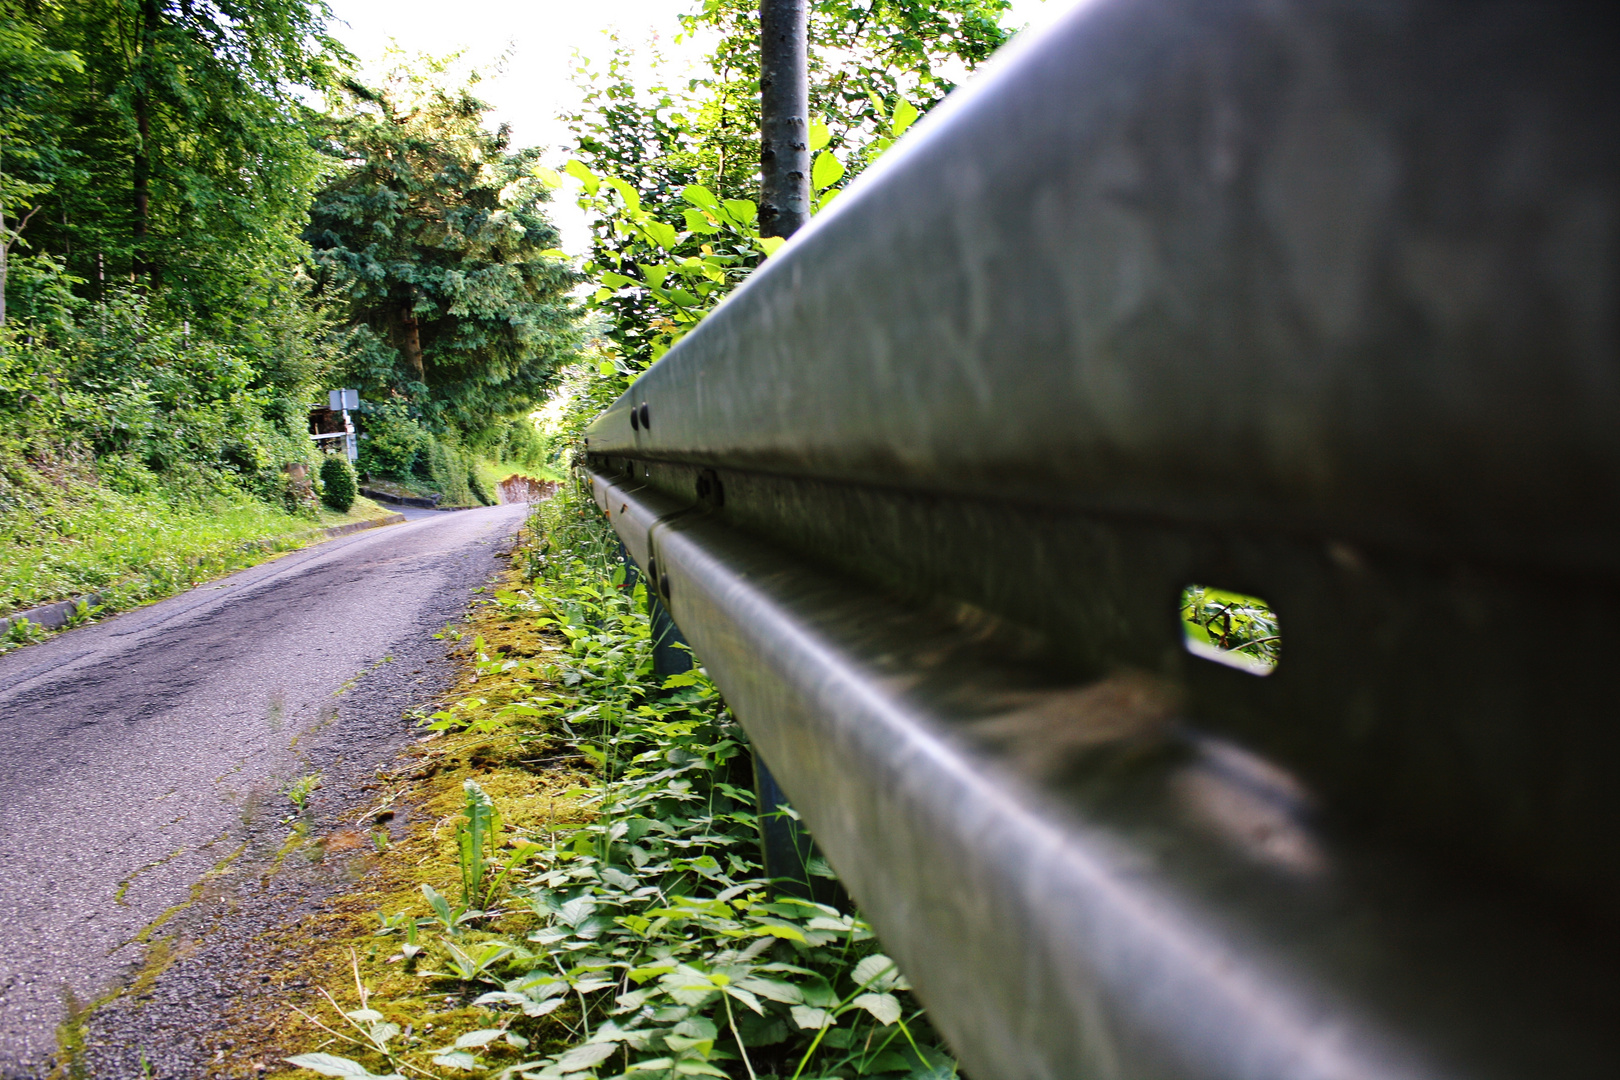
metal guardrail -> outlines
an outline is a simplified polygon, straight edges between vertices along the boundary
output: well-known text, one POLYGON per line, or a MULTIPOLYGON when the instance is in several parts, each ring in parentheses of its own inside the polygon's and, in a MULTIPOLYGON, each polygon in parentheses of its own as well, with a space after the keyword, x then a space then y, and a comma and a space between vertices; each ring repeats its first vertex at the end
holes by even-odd
POLYGON ((1582 5, 1096 0, 1010 53, 933 115, 595 422, 587 444, 596 495, 817 839, 975 1078, 1611 1077, 1620 1072, 1620 971, 1613 928, 1620 906, 1620 718, 1611 674, 1620 642, 1611 596, 1620 570, 1620 70, 1609 20, 1582 5), (1281 665, 1262 680, 1184 650, 1176 597, 1194 582, 1262 596, 1280 617, 1281 665))

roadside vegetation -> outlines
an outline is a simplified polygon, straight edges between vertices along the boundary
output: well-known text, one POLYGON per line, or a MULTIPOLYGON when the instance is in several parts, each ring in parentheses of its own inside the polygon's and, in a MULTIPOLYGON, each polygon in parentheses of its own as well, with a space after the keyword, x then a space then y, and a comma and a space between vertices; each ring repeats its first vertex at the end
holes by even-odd
MULTIPOLYGON (((601 71, 581 64, 569 162, 556 171, 487 123, 488 107, 446 59, 401 57, 370 82, 325 30, 330 14, 320 0, 244 0, 233 5, 0 0, 0 435, 0 508, 6 510, 0 612, 97 588, 133 604, 257 557, 349 502, 345 469, 322 470, 306 425, 330 386, 360 389, 358 483, 349 514, 368 512, 364 489, 432 496, 444 507, 487 504, 510 471, 562 484, 530 521, 509 572, 465 628, 445 629, 468 665, 461 688, 419 719, 424 736, 340 845, 366 853, 362 878, 313 921, 272 931, 261 944, 269 978, 289 992, 291 1014, 241 1016, 220 1043, 220 1072, 375 1077, 571 1078, 713 1076, 751 1080, 873 1076, 927 1080, 957 1073, 904 980, 858 913, 803 899, 763 878, 747 738, 701 670, 655 679, 644 604, 575 470, 584 427, 783 242, 758 235, 758 8, 748 0, 702 0, 682 16, 683 32, 716 42, 703 70, 679 80, 625 48, 601 71), (593 250, 577 264, 562 253, 545 204, 565 189, 591 214, 593 250), (424 819, 401 840, 374 826, 407 805, 424 819)), ((813 202, 818 212, 1007 37, 1004 0, 811 0, 813 202)), ((288 852, 308 843, 306 811, 320 778, 290 786, 288 852)))
MULTIPOLYGON (((367 499, 358 499, 342 514, 324 506, 310 514, 291 514, 241 493, 223 492, 201 497, 172 499, 161 492, 124 492, 109 485, 57 475, 48 484, 37 474, 22 473, 22 483, 8 493, 18 511, 0 514, 0 609, 20 612, 63 597, 98 596, 95 610, 86 610, 86 618, 128 609, 298 548, 323 535, 323 529, 380 518, 393 512, 367 499)), ((38 639, 44 631, 17 626, 0 636, 0 651, 38 639)))
POLYGON ((334 386, 360 388, 361 469, 454 507, 495 503, 489 475, 544 471, 546 449, 528 418, 579 343, 578 313, 568 295, 577 280, 544 213, 549 189, 532 174, 534 151, 513 151, 487 121, 488 107, 435 60, 402 61, 371 86, 359 80, 353 59, 324 30, 330 14, 320 0, 254 0, 228 5, 171 2, 0 0, 0 533, 0 615, 110 587, 133 603, 241 564, 250 549, 289 545, 322 522, 321 455, 309 437, 311 414, 334 386), (389 245, 361 242, 387 232, 389 245))
POLYGON ((659 680, 653 673, 643 586, 627 588, 615 541, 583 490, 569 487, 535 512, 505 575, 465 628, 447 629, 465 659, 465 677, 453 696, 419 720, 426 734, 377 806, 424 808, 410 836, 375 854, 361 890, 328 902, 327 914, 282 939, 276 980, 318 988, 292 1005, 292 1024, 247 1017, 228 1035, 244 1069, 273 1059, 325 1076, 672 1077, 950 1077, 957 1071, 899 973, 858 913, 802 899, 764 879, 746 736, 700 669, 659 680))

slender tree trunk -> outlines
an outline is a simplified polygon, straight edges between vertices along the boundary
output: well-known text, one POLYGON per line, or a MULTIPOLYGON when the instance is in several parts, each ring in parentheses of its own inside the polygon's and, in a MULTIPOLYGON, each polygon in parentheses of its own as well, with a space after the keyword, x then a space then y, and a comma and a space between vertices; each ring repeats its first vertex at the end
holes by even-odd
MULTIPOLYGON (((9 252, 12 241, 7 229, 3 204, 0 204, 0 326, 4 326, 6 319, 6 291, 9 269, 9 252)), ((0 181, 4 178, 3 167, 0 167, 0 181)), ((0 166, 3 166, 3 156, 0 156, 0 166)), ((3 152, 3 144, 0 144, 0 152, 3 152)))
POLYGON ((760 235, 789 237, 810 219, 810 157, 808 147, 808 105, 807 16, 806 0, 761 0, 761 109, 762 113, 760 235))
POLYGON ((38 212, 41 206, 36 206, 11 225, 7 226, 3 210, 0 210, 0 326, 4 326, 7 318, 6 301, 6 292, 9 276, 9 253, 34 215, 38 212))
POLYGON ((161 16, 161 0, 143 0, 141 7, 140 43, 132 104, 138 135, 134 156, 132 174, 133 211, 132 248, 132 276, 138 279, 144 274, 155 276, 156 267, 148 256, 150 183, 151 169, 150 118, 151 105, 150 92, 158 27, 161 16))

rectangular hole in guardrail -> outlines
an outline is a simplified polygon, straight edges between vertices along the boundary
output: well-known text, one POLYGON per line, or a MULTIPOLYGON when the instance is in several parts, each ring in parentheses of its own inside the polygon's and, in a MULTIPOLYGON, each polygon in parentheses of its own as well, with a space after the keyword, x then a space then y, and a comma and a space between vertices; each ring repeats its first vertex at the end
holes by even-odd
POLYGON ((1180 613, 1185 647, 1192 654, 1260 676, 1269 675, 1278 665, 1280 658, 1280 635, 1276 613, 1263 599, 1243 594, 1195 584, 1186 587, 1181 594, 1180 613))

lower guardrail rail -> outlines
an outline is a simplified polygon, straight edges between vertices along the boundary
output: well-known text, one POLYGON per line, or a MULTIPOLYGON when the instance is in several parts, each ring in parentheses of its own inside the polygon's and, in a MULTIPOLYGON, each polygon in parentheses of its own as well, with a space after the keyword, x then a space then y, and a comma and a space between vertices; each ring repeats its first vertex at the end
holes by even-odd
POLYGON ((1620 72, 1608 19, 1584 5, 1097 0, 1020 45, 928 119, 594 422, 586 463, 598 502, 970 1074, 978 1078, 1594 1078, 1620 1075, 1620 828, 1614 587, 1620 576, 1620 123, 1620 72))

